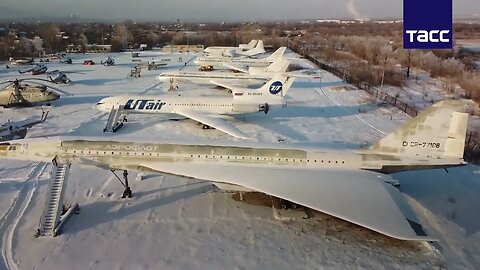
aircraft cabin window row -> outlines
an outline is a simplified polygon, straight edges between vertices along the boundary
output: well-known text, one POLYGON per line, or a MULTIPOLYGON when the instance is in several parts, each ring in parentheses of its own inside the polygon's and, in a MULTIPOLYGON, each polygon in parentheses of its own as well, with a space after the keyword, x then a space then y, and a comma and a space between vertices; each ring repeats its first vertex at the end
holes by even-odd
MULTIPOLYGON (((278 158, 279 159, 274 158, 247 156, 249 157, 243 156, 222 156, 224 155, 218 156, 214 155, 210 156, 205 154, 204 159, 228 159, 243 160, 247 159, 250 160, 254 160, 261 161, 259 160, 268 161, 268 160, 272 161, 276 160, 280 162, 284 161, 289 163, 289 161, 294 162, 317 163, 317 160, 304 159, 300 159, 278 158)), ((345 161, 333 160, 318 160, 318 163, 339 164, 345 164, 345 161)), ((118 152, 112 151, 111 155, 132 155, 136 156, 141 154, 136 152, 118 152)), ((94 154, 101 155, 102 153, 101 151, 89 151, 88 150, 88 154, 94 154)), ((156 156, 153 154, 148 152, 147 156, 156 156)), ((197 158, 202 158, 202 155, 197 155, 196 154, 197 158)), ((195 155, 192 154, 189 156, 194 159, 195 155)), ((87 151, 79 151, 82 154, 86 153, 87 151)), ((143 156, 147 155, 142 151, 141 155, 143 156)), ((78 152, 74 150, 70 152, 77 153, 78 152)), ((104 155, 107 155, 107 152, 103 151, 104 155)), ((156 153, 157 158, 161 154, 156 153)), ((68 149, 63 151, 68 152, 68 149)))

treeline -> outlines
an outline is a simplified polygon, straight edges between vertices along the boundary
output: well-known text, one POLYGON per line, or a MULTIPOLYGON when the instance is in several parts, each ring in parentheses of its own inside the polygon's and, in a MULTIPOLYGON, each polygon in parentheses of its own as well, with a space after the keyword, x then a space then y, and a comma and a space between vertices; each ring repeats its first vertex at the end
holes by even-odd
MULTIPOLYGON (((391 34, 398 31, 394 26, 391 32, 386 32, 382 35, 373 35, 363 30, 359 31, 364 35, 354 34, 344 35, 345 30, 339 29, 335 32, 330 28, 326 33, 310 34, 297 41, 301 43, 306 53, 323 59, 335 66, 345 70, 345 72, 374 86, 385 84, 401 87, 405 85, 407 79, 412 77, 412 69, 418 69, 429 73, 432 78, 439 78, 444 82, 445 88, 448 92, 454 91, 456 84, 466 91, 461 94, 468 98, 480 100, 480 75, 478 71, 474 70, 470 64, 466 65, 460 49, 449 50, 404 50, 402 40, 391 34)), ((470 38, 479 38, 479 32, 475 34, 472 29, 480 30, 480 25, 464 25, 459 31, 462 35, 466 35, 470 38)), ((371 29, 368 25, 364 29, 371 29)))

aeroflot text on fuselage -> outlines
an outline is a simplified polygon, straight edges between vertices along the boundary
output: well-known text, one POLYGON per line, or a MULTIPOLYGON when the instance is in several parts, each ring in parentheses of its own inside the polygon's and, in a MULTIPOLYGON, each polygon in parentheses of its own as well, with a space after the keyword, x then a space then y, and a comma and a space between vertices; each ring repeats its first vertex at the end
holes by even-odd
POLYGON ((156 101, 151 99, 139 99, 137 100, 133 99, 129 99, 124 106, 125 111, 126 110, 133 110, 137 109, 142 110, 160 110, 166 103, 159 100, 156 101))
POLYGON ((159 146, 140 145, 131 145, 117 144, 113 144, 111 145, 107 145, 106 148, 108 150, 117 150, 136 151, 156 151, 158 147, 159 146))
POLYGON ((425 30, 407 30, 405 31, 409 38, 409 42, 415 42, 414 38, 415 38, 416 35, 416 41, 420 42, 421 43, 427 43, 431 42, 436 43, 449 43, 451 39, 445 38, 445 35, 449 34, 451 30, 433 30, 429 31, 425 30))

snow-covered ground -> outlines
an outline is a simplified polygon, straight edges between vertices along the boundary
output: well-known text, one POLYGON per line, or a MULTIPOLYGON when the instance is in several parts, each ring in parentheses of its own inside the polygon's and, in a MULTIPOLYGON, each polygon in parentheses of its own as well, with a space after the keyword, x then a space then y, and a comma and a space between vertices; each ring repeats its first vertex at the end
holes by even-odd
MULTIPOLYGON (((208 182, 166 175, 146 174, 142 180, 133 173, 130 178, 135 197, 129 200, 120 200, 122 187, 110 172, 92 168, 73 166, 67 187, 66 200, 80 204, 81 214, 72 217, 59 237, 34 239, 33 235, 42 211, 50 164, 0 160, 0 224, 1 246, 0 269, 371 269, 480 269, 480 168, 472 165, 448 170, 431 170, 394 174, 401 183, 403 192, 430 234, 441 240, 434 244, 435 249, 421 243, 409 243, 392 240, 334 219, 321 216, 308 220, 282 221, 275 219, 271 208, 238 202, 232 199, 232 194, 219 191, 208 182)), ((376 101, 363 91, 321 88, 339 78, 320 70, 322 80, 298 79, 287 95, 288 107, 275 109, 266 115, 262 113, 236 117, 233 121, 235 126, 260 142, 282 143, 340 148, 358 148, 374 142, 395 129, 409 117, 395 108, 377 105, 376 101)), ((90 58, 98 63, 108 55, 73 55, 74 65, 48 63, 48 68, 66 71, 75 84, 62 87, 76 96, 61 98, 50 107, 50 116, 46 122, 30 129, 27 137, 62 135, 83 135, 122 138, 208 141, 213 140, 231 141, 236 139, 216 130, 202 130, 193 120, 173 121, 157 116, 131 116, 125 126, 115 134, 102 133, 107 115, 94 109, 93 105, 103 97, 124 93, 138 93, 153 94, 166 91, 168 84, 158 84, 155 77, 164 70, 184 69, 194 71, 196 67, 175 61, 167 68, 152 71, 142 70, 142 77, 137 79, 126 77, 133 65, 130 54, 112 54, 118 65, 111 67, 82 65, 83 60, 90 58)), ((0 122, 19 120, 41 114, 40 108, 0 109, 0 122)), ((169 94, 196 95, 228 95, 215 88, 200 90, 200 86, 181 84, 179 92, 169 94)), ((0 70, 0 80, 27 77, 12 70, 0 70)), ((190 61, 194 56, 181 55, 182 61, 190 61)), ((312 65, 304 60, 296 60, 307 66, 312 65)), ((173 55, 172 60, 178 60, 180 55, 173 55)), ((287 57, 297 57, 291 53, 287 57)))
MULTIPOLYGON (((427 72, 414 69, 411 78, 407 80, 405 87, 401 88, 387 85, 379 89, 393 96, 397 97, 401 100, 416 107, 420 111, 441 100, 448 99, 462 99, 462 96, 465 96, 465 90, 456 84, 453 86, 453 90, 449 94, 446 90, 445 82, 437 78, 431 78, 427 72)), ((466 110, 472 115, 469 119, 469 130, 480 132, 480 110, 479 105, 472 100, 463 99, 468 109, 466 110)), ((448 87, 452 87, 450 84, 448 87)))

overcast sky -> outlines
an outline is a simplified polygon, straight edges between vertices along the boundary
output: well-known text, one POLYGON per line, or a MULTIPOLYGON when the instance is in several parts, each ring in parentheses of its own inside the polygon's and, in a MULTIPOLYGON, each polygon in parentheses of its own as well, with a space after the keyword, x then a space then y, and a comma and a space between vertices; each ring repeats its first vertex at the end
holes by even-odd
MULTIPOLYGON (((179 18, 183 21, 235 21, 272 20, 312 18, 372 18, 401 17, 403 0, 0 0, 0 18, 23 18, 48 16, 55 17, 67 17, 70 13, 82 18, 98 18, 120 20, 125 19, 140 20, 171 21, 179 18)), ((454 0, 454 14, 462 16, 480 12, 480 0, 454 0)))

